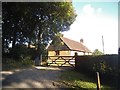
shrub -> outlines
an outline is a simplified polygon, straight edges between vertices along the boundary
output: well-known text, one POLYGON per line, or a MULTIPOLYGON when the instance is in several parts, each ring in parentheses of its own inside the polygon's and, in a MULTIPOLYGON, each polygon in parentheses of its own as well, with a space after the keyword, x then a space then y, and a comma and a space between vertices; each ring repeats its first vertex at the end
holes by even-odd
POLYGON ((23 68, 28 67, 33 65, 33 59, 32 61, 28 55, 27 57, 26 57, 22 59, 17 60, 10 58, 3 58, 2 63, 2 70, 7 70, 19 68, 23 68))
POLYGON ((16 45, 15 47, 10 49, 10 53, 5 54, 2 56, 5 56, 9 58, 13 58, 18 61, 19 60, 26 58, 27 57, 31 57, 29 58, 33 60, 33 58, 34 60, 37 54, 37 51, 33 48, 29 48, 24 45, 16 45))
POLYGON ((28 55, 28 48, 24 45, 16 45, 14 48, 10 49, 10 54, 12 59, 13 58, 17 60, 18 59, 22 59, 26 56, 28 55))
POLYGON ((22 63, 21 61, 22 66, 28 66, 33 65, 33 60, 31 60, 30 56, 26 56, 28 57, 23 58, 22 63))

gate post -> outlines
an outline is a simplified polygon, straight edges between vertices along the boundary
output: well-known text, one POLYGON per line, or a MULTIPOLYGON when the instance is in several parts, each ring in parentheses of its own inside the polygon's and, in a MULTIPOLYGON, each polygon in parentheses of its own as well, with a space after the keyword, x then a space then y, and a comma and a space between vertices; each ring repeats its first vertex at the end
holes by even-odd
POLYGON ((35 59, 35 63, 34 61, 35 66, 39 66, 40 61, 38 55, 35 59))
POLYGON ((75 69, 77 69, 76 62, 77 64, 77 59, 78 53, 76 51, 74 55, 75 59, 75 69))
POLYGON ((78 56, 78 54, 76 51, 74 56, 76 56, 74 57, 78 56))

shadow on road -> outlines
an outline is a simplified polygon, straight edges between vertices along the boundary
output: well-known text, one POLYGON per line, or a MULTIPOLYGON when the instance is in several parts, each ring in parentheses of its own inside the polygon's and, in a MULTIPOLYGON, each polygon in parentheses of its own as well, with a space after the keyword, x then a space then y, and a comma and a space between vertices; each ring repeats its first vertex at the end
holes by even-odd
POLYGON ((59 77, 62 71, 64 71, 68 69, 70 69, 70 67, 43 67, 39 66, 37 67, 25 69, 18 69, 10 71, 2 71, 2 87, 5 88, 24 88, 22 87, 27 88, 53 88, 64 87, 62 86, 61 86, 57 84, 56 84, 59 79, 60 79, 59 77))

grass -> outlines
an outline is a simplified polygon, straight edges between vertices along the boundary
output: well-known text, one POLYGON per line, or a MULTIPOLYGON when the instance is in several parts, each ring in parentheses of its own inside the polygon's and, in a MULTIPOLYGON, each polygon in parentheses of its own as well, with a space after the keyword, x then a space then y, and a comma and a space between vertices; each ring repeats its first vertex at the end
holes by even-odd
MULTIPOLYGON (((80 89, 84 90, 95 89, 96 90, 97 86, 96 85, 96 81, 93 79, 87 76, 85 76, 85 75, 80 73, 73 70, 68 70, 70 71, 66 71, 62 73, 61 77, 61 81, 59 81, 65 84, 71 88, 80 89)), ((103 85, 101 85, 101 90, 110 90, 110 87, 103 85)))

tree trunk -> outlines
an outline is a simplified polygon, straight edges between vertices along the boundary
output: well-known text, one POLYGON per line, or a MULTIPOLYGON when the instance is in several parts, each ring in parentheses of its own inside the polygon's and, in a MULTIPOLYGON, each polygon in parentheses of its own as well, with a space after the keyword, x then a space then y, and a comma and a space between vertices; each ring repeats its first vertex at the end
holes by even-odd
POLYGON ((38 50, 41 51, 41 44, 42 38, 42 34, 43 33, 39 32, 38 37, 38 50))
POLYGON ((31 42, 31 37, 32 37, 31 33, 30 33, 28 45, 28 48, 30 48, 31 42))
MULTIPOLYGON (((42 47, 41 46, 42 33, 40 31, 38 35, 38 48, 37 48, 37 55, 36 55, 36 58, 39 58, 39 61, 37 61, 37 63, 36 63, 37 65, 41 65, 42 62, 42 58, 41 58, 42 57, 42 47), (38 64, 37 63, 38 63, 38 64)), ((36 61, 35 61, 36 62, 36 61)))

